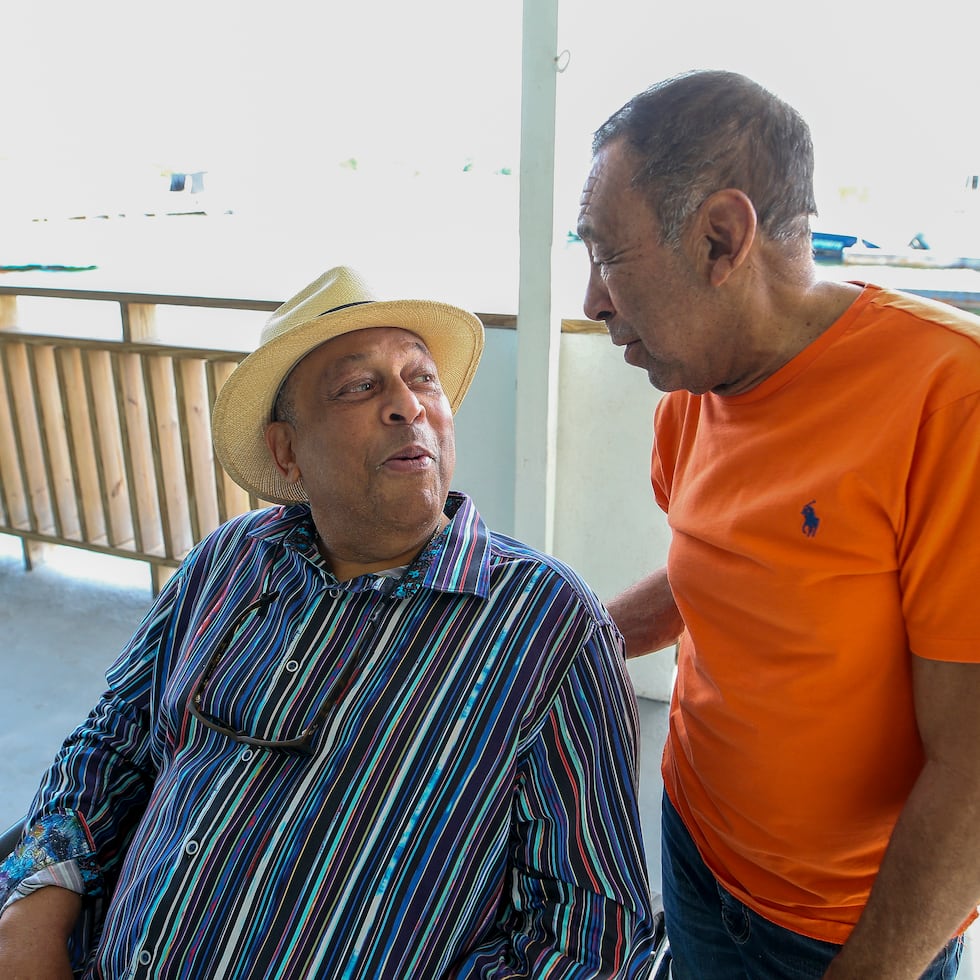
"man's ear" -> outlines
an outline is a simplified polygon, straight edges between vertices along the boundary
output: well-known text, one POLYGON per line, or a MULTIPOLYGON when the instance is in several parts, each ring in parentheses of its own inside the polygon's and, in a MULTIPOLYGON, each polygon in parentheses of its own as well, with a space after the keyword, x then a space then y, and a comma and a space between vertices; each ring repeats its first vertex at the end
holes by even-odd
POLYGON ((732 188, 727 188, 714 193, 705 200, 695 218, 700 258, 705 264, 708 278, 712 286, 720 286, 745 262, 756 236, 757 216, 754 206, 748 196, 742 191, 732 188))
POLYGON ((299 482, 302 477, 292 444, 294 436, 293 426, 289 422, 276 421, 268 424, 265 430, 265 441, 276 467, 286 482, 292 484, 299 482))

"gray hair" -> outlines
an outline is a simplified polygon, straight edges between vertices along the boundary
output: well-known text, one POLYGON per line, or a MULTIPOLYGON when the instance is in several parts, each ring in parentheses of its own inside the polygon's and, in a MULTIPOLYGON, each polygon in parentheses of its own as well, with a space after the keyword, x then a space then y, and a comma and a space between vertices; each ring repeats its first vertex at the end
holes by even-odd
POLYGON ((274 400, 271 421, 276 422, 286 422, 295 428, 297 424, 297 419, 295 403, 295 386, 293 382, 293 374, 292 369, 282 383, 274 400))
POLYGON ((593 153, 623 137, 640 162, 633 184, 646 190, 659 218, 662 243, 676 246, 688 220, 711 194, 726 187, 741 190, 752 200, 762 229, 772 240, 809 243, 809 216, 817 214, 813 186, 813 148, 809 128, 798 112, 749 78, 735 73, 721 71, 695 71, 664 80, 632 98, 594 133, 593 153))

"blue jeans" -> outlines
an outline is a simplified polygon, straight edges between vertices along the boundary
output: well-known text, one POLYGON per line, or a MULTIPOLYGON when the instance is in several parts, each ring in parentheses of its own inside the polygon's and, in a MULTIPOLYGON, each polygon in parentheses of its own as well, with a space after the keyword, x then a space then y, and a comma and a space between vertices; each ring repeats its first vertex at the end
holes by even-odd
MULTIPOLYGON (((688 831, 665 793, 663 798, 662 851, 663 896, 667 932, 671 948, 673 980, 820 980, 840 946, 803 936, 771 922, 751 910, 723 889, 706 867, 688 831)), ((962 949, 962 939, 951 940, 922 976, 922 980, 953 980, 957 975, 962 949)))

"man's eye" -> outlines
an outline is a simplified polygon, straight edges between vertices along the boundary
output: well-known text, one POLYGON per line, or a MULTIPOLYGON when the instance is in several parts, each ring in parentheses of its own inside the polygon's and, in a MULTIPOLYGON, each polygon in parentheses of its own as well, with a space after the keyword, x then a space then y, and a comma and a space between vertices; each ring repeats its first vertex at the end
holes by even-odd
POLYGON ((349 384, 344 390, 344 392, 353 393, 360 393, 372 390, 373 386, 373 382, 367 380, 349 384))

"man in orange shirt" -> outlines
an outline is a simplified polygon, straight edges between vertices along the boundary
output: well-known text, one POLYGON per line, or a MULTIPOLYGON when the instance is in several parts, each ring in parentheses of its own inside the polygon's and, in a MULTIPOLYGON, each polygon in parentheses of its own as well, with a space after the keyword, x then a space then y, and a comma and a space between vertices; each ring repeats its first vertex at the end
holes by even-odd
POLYGON ((665 395, 656 411, 652 480, 673 532, 667 564, 609 603, 633 657, 679 642, 678 670, 664 755, 663 891, 676 980, 870 980, 953 978, 980 893, 980 688, 980 437, 980 320, 955 309, 865 284, 820 281, 813 262, 809 218, 814 213, 812 144, 807 126, 793 109, 744 76, 707 70, 668 80, 633 98, 598 130, 578 225, 592 262, 584 309, 665 395))

